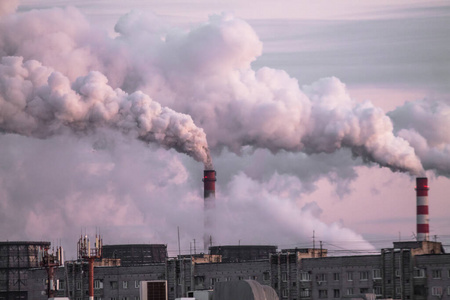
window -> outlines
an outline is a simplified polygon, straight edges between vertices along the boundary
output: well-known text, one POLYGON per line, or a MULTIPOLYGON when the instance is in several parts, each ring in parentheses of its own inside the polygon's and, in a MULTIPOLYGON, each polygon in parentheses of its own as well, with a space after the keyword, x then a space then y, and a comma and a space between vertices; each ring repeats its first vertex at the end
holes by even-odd
POLYGON ((266 271, 266 272, 263 273, 263 280, 266 281, 270 280, 270 273, 266 271))
POLYGON ((379 269, 374 269, 373 272, 373 279, 379 279, 383 278, 381 276, 381 270, 379 269))
POLYGON ((396 295, 400 295, 401 293, 401 287, 396 287, 395 289, 396 295))
POLYGON ((210 286, 214 286, 215 282, 219 281, 215 278, 210 278, 210 286))
POLYGON ((369 276, 369 272, 367 271, 361 271, 360 274, 360 280, 363 281, 367 281, 369 276))
POLYGON ((287 298, 288 296, 288 289, 283 289, 282 292, 282 296, 283 298, 287 298))
POLYGON ((102 280, 94 280, 94 289, 101 289, 103 288, 103 284, 102 280))
POLYGON ((360 294, 365 294, 369 293, 369 288, 360 288, 360 294))
POLYGON ((425 285, 414 285, 414 295, 425 297, 427 293, 426 290, 425 285))
POLYGON ((307 288, 302 288, 300 291, 300 297, 310 297, 311 293, 309 289, 307 288))
POLYGON ((441 270, 432 270, 432 278, 435 279, 441 279, 441 270))
POLYGON ((447 289, 447 295, 450 295, 450 285, 447 289))
POLYGON ((418 268, 414 268, 413 275, 416 278, 421 278, 425 277, 425 274, 424 269, 418 268))
POLYGON ((287 273, 282 273, 282 280, 283 282, 287 282, 287 273))
POLYGON ((381 295, 382 295, 382 287, 380 286, 375 286, 373 290, 373 293, 378 296, 381 295))
POLYGON ((59 279, 58 284, 57 290, 65 290, 65 282, 64 280, 60 280, 59 279))
POLYGON ((204 282, 204 278, 205 280, 204 276, 198 276, 196 277, 195 278, 195 283, 196 285, 203 284, 204 282))
POLYGON ((346 290, 347 295, 354 295, 354 293, 353 288, 347 288, 347 292, 346 290))
POLYGON ((338 289, 334 289, 333 292, 333 297, 336 298, 340 298, 340 290, 338 289))
POLYGON ((353 281, 353 272, 347 272, 347 280, 349 281, 353 281))
POLYGON ((81 290, 81 287, 82 285, 80 281, 77 281, 76 284, 76 288, 77 290, 81 290))
POLYGON ((252 276, 252 280, 257 280, 257 276, 252 276))
POLYGON ((238 280, 244 280, 244 277, 242 276, 238 276, 238 280))
POLYGON ((340 279, 340 273, 333 273, 333 277, 334 281, 339 281, 340 279))
POLYGON ((110 281, 110 286, 112 290, 114 290, 118 289, 118 281, 110 281))
POLYGON ((328 298, 328 294, 326 289, 323 289, 319 290, 319 298, 328 298))
POLYGON ((122 296, 122 300, 129 300, 129 297, 124 296, 123 298, 122 296))
POLYGON ((139 288, 140 286, 140 282, 139 281, 135 281, 135 288, 139 288))
POLYGON ((122 285, 123 289, 127 289, 128 287, 128 281, 124 281, 122 282, 123 284, 122 285))
POLYGON ((325 273, 321 273, 317 274, 317 281, 322 282, 326 282, 327 280, 327 274, 325 273))
POLYGON ((441 296, 442 294, 442 287, 438 286, 434 286, 433 288, 432 286, 432 295, 435 296, 441 296))
POLYGON ((311 278, 310 273, 306 272, 301 272, 300 274, 299 272, 300 281, 311 281, 311 278))

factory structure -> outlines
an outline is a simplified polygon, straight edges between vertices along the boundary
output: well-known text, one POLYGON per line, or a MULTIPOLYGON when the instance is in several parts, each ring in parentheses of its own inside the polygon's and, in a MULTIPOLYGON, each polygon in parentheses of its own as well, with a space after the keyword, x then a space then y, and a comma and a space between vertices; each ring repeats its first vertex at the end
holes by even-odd
MULTIPOLYGON (((446 254, 441 243, 429 240, 428 208, 428 183, 426 178, 417 178, 417 240, 393 242, 392 247, 383 249, 377 254, 349 256, 329 256, 326 248, 309 248, 279 249, 276 245, 209 245, 206 253, 169 257, 166 244, 156 244, 96 245, 96 253, 102 254, 91 262, 85 259, 66 261, 53 269, 52 279, 55 283, 55 297, 65 297, 74 300, 94 299, 99 300, 171 300, 187 298, 214 300, 238 300, 237 291, 248 291, 248 299, 285 300, 318 299, 450 299, 450 254, 446 254)), ((50 247, 50 242, 0 242, 0 300, 25 299, 42 300, 50 298, 46 292, 49 280, 48 272, 39 262, 39 249, 50 247)), ((216 172, 209 170, 204 172, 205 196, 205 246, 211 238, 213 231, 209 230, 211 224, 206 212, 214 206, 216 172)))

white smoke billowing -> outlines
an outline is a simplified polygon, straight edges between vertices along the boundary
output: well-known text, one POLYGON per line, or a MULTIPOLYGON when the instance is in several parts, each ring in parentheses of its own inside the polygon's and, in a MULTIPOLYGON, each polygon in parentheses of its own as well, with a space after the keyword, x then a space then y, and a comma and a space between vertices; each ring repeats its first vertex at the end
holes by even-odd
POLYGON ((283 71, 265 68, 254 71, 250 65, 262 53, 262 44, 248 23, 226 14, 211 16, 209 21, 188 31, 167 29, 158 18, 133 12, 123 17, 116 25, 117 38, 111 39, 103 32, 92 27, 82 15, 74 8, 26 12, 2 21, 0 32, 4 33, 0 39, 0 54, 22 56, 26 59, 36 59, 64 74, 72 81, 92 70, 103 72, 113 87, 119 87, 130 93, 140 88, 158 102, 180 112, 190 115, 196 123, 205 130, 210 147, 218 152, 225 147, 237 153, 244 147, 265 148, 275 153, 281 150, 310 153, 333 152, 342 147, 350 148, 354 154, 395 170, 407 171, 414 175, 423 174, 423 167, 413 148, 405 139, 394 134, 392 122, 382 110, 367 102, 359 104, 352 100, 343 83, 336 78, 325 78, 301 89, 297 81, 283 71), (39 21, 41 26, 34 26, 39 21))
MULTIPOLYGON (((296 152, 303 151, 310 153, 333 152, 342 147, 348 147, 357 155, 361 155, 366 159, 395 170, 408 171, 415 176, 424 170, 412 147, 404 139, 394 135, 392 123, 382 110, 367 102, 358 105, 349 96, 343 83, 336 78, 327 78, 300 89, 298 82, 283 71, 265 68, 255 71, 249 66, 261 53, 261 43, 253 30, 244 22, 225 15, 212 17, 209 22, 186 33, 166 33, 163 38, 138 39, 151 33, 145 28, 119 31, 123 37, 136 45, 137 52, 142 53, 140 60, 145 60, 151 64, 141 64, 142 83, 139 87, 158 98, 169 99, 167 105, 192 116, 207 133, 209 145, 217 150, 226 147, 238 153, 246 146, 268 149, 273 152, 284 150, 296 152), (158 79, 157 86, 151 82, 156 70, 158 79), (153 51, 145 51, 149 47, 153 51)), ((120 24, 135 28, 136 16, 132 14, 125 17, 120 24)), ((157 36, 163 35, 158 31, 157 36)))
POLYGON ((129 134, 146 142, 154 142, 168 148, 172 148, 189 155, 207 166, 211 166, 206 137, 202 129, 196 127, 190 116, 178 113, 166 107, 162 107, 140 91, 129 95, 119 89, 113 90, 107 83, 107 78, 99 72, 91 72, 86 76, 80 77, 71 85, 67 77, 42 66, 36 61, 28 61, 23 63, 21 57, 3 57, 0 67, 0 127, 3 131, 8 132, 43 138, 59 133, 68 128, 76 132, 92 131, 99 127, 112 128, 124 133, 129 134))
POLYGON ((190 155, 209 165, 206 140, 217 159, 218 189, 217 243, 236 242, 234 233, 244 228, 241 238, 253 242, 267 242, 284 235, 285 241, 308 239, 312 231, 331 240, 362 239, 359 235, 335 223, 327 224, 321 220, 320 204, 306 204, 301 196, 314 190, 316 181, 324 177, 337 184, 340 197, 350 192, 349 183, 357 176, 352 166, 363 163, 376 164, 416 175, 427 169, 448 177, 450 168, 448 130, 448 106, 441 104, 437 110, 414 102, 387 115, 368 101, 358 104, 350 96, 343 82, 333 76, 302 87, 285 72, 266 67, 254 71, 251 64, 261 55, 263 45, 249 24, 226 14, 212 16, 208 21, 189 30, 173 29, 155 16, 132 12, 121 18, 115 28, 118 36, 113 38, 91 25, 76 8, 31 11, 7 15, 0 19, 0 128, 5 134, 0 135, 0 144, 10 146, 0 148, 0 194, 3 198, 1 214, 8 224, 0 233, 4 236, 13 231, 30 236, 51 232, 50 225, 44 223, 46 212, 57 224, 62 235, 66 229, 77 231, 82 224, 89 226, 103 224, 118 241, 174 242, 173 233, 178 225, 186 231, 185 244, 202 234, 201 169, 192 161, 173 152, 140 146, 132 138, 152 142, 190 155), (417 111, 420 106, 424 111, 415 115, 413 124, 406 122, 412 110, 417 111), (26 225, 16 223, 13 215, 26 215, 26 225), (11 133, 48 139, 35 141, 15 136, 11 133), (432 133, 425 131, 431 123, 436 130, 432 133), (107 139, 98 138, 104 130, 107 139), (94 151, 86 151, 92 143, 94 151))
POLYGON ((427 101, 421 100, 414 102, 408 102, 389 113, 389 117, 393 120, 398 134, 406 140, 413 146, 425 169, 430 169, 435 170, 436 174, 450 177, 450 106, 441 101, 427 101))

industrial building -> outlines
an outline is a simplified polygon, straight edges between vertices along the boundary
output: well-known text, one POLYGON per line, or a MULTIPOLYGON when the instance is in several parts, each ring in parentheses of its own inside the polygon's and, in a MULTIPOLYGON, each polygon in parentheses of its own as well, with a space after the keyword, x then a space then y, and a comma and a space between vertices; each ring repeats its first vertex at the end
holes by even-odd
MULTIPOLYGON (((235 251, 238 246, 220 246, 221 251, 228 253, 227 261, 221 261, 218 254, 185 256, 167 258, 162 262, 157 258, 153 261, 142 261, 142 251, 133 251, 137 248, 143 249, 146 245, 117 245, 123 250, 114 258, 106 258, 96 262, 94 276, 95 299, 112 300, 140 300, 139 289, 141 281, 167 281, 168 299, 173 300, 177 298, 186 297, 193 291, 213 289, 218 282, 253 280, 263 285, 271 286, 276 292, 281 300, 320 299, 363 299, 364 295, 372 295, 378 299, 450 299, 450 255, 444 253, 441 242, 417 241, 414 242, 395 242, 392 248, 383 249, 378 255, 336 256, 327 256, 327 249, 292 249, 275 252, 270 251, 274 246, 243 246, 240 252, 235 251), (129 263, 125 266, 121 265, 119 254, 126 253, 129 263), (263 257, 254 256, 254 253, 268 253, 263 257), (129 253, 135 253, 136 257, 130 257, 129 253)), ((88 263, 81 261, 67 261, 64 265, 55 269, 55 278, 59 284, 58 296, 78 300, 87 299, 88 285, 88 263)), ((21 298, 10 288, 9 292, 4 290, 0 299, 46 299, 45 291, 47 274, 46 269, 37 267, 22 269, 22 278, 26 278, 26 284, 21 285, 21 298)), ((161 245, 147 245, 146 249, 161 249, 161 245)))
POLYGON ((29 289, 28 281, 29 269, 40 267, 38 260, 39 250, 50 246, 50 242, 36 242, 30 241, 26 242, 17 241, 15 242, 0 242, 0 299, 26 299, 27 293, 29 289))
MULTIPOLYGON (((83 256, 73 261, 66 261, 63 265, 54 267, 52 278, 56 283, 56 296, 79 300, 89 299, 104 300, 141 300, 140 284, 145 283, 148 289, 153 281, 163 287, 168 300, 192 296, 195 291, 214 290, 216 286, 241 286, 245 289, 262 290, 260 286, 270 286, 270 298, 275 299, 274 292, 282 300, 319 299, 450 299, 450 254, 446 254, 441 243, 429 241, 428 207, 428 183, 426 178, 417 178, 417 241, 393 243, 393 247, 382 249, 378 255, 328 256, 327 249, 284 249, 280 251, 273 245, 225 245, 208 247, 208 254, 180 255, 176 257, 168 257, 166 244, 106 245, 100 248, 96 238, 96 252, 101 259, 86 261, 83 256), (252 281, 244 284, 221 285, 225 282, 237 282, 245 280, 252 281)), ((35 299, 47 299, 48 271, 39 262, 39 249, 50 247, 50 242, 2 242, 0 246, 0 300, 35 299)), ((213 225, 206 212, 214 207, 216 174, 214 170, 206 170, 204 174, 205 190, 205 246, 211 238, 213 225)), ((89 254, 92 249, 83 245, 84 252, 89 254)))

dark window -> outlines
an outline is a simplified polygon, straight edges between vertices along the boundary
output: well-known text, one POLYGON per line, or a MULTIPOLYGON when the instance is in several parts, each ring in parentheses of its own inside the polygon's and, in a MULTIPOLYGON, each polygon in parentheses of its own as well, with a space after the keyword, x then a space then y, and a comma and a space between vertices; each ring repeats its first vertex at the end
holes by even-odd
POLYGON ((111 281, 110 284, 111 289, 113 290, 118 289, 118 281, 111 281))
POLYGON ((334 289, 333 292, 333 297, 336 298, 340 298, 340 290, 338 289, 334 289))

